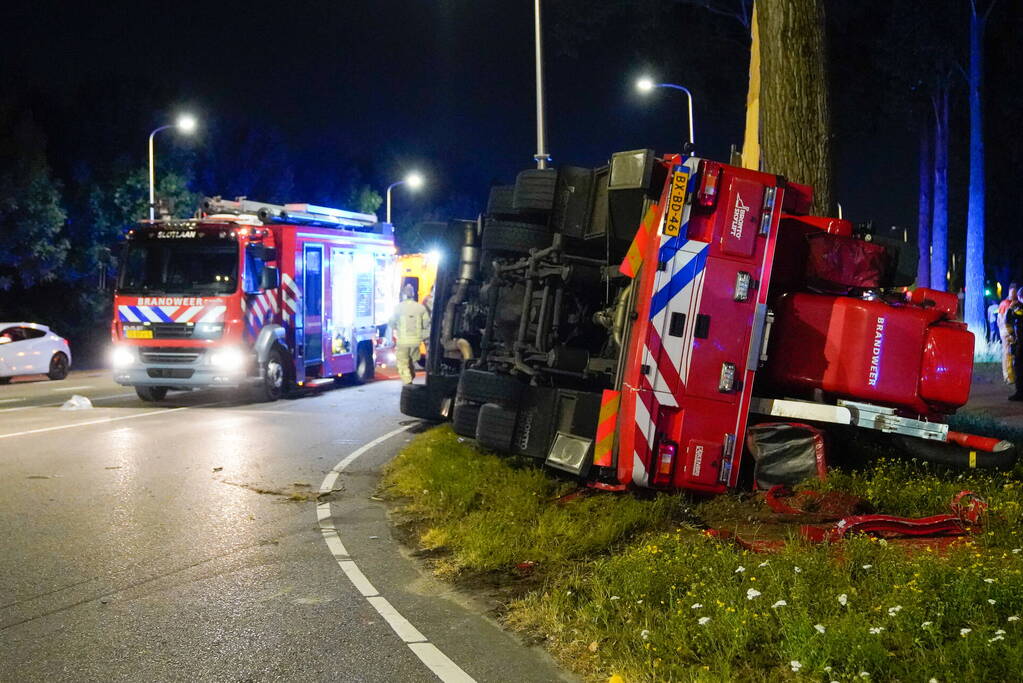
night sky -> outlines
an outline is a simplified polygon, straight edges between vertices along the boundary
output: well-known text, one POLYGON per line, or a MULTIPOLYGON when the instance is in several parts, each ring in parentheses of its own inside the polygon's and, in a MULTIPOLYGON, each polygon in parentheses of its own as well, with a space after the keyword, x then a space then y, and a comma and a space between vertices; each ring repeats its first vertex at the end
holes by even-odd
MULTIPOLYGON (((301 167, 333 158, 379 189, 411 167, 426 172, 431 185, 422 197, 396 196, 396 219, 454 205, 467 212, 481 206, 492 182, 511 182, 516 171, 531 166, 534 149, 532 2, 471 0, 258 3, 113 1, 93 4, 43 1, 10 5, 2 12, 8 30, 0 46, 4 88, 33 100, 48 138, 50 164, 67 176, 84 157, 118 153, 142 165, 147 132, 185 108, 198 114, 207 130, 229 125, 253 125, 272 130, 288 151, 288 162, 297 169, 296 193, 305 191, 301 167)), ((730 144, 741 142, 747 65, 742 26, 684 3, 548 0, 546 12, 548 143, 556 164, 600 165, 613 151, 644 147, 676 152, 686 132, 684 97, 666 90, 644 100, 631 85, 645 70, 692 88, 696 96, 697 153, 726 161, 730 144)), ((876 50, 891 4, 962 14, 967 0, 908 3, 868 0, 861 3, 829 3, 838 196, 849 218, 912 226, 916 222, 917 133, 885 103, 896 84, 877 67, 889 58, 876 50)), ((1023 81, 1018 36, 1023 25, 1022 3, 1004 0, 996 8, 988 38, 989 207, 1001 226, 1018 214, 1000 198, 1001 188, 1018 185, 1022 155, 1015 128, 1023 109, 1017 89, 1023 81)), ((954 102, 953 237, 964 211, 966 103, 962 85, 954 102)), ((160 139, 160 148, 203 144, 202 136, 188 143, 169 136, 160 139)))

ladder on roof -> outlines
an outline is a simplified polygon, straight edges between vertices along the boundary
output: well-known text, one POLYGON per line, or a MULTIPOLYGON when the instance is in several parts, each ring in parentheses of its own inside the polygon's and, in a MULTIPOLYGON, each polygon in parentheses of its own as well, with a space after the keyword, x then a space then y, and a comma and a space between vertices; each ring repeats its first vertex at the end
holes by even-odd
POLYGON ((375 214, 361 213, 303 203, 293 203, 281 205, 252 201, 240 196, 235 200, 226 200, 218 196, 204 198, 200 203, 201 210, 207 215, 215 214, 248 215, 254 216, 264 223, 295 223, 353 229, 361 231, 374 230, 376 226, 380 225, 375 214))

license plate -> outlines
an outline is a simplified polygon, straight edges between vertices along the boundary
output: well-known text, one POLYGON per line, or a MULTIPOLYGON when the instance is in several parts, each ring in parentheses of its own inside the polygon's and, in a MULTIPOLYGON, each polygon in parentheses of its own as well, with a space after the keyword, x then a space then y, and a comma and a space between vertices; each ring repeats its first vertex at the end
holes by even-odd
POLYGON ((131 339, 153 339, 153 334, 152 330, 148 329, 144 329, 140 330, 125 330, 125 337, 131 339))
POLYGON ((664 234, 673 237, 679 236, 682 223, 682 215, 685 202, 688 178, 688 174, 682 171, 674 171, 671 190, 669 196, 664 228, 664 234))

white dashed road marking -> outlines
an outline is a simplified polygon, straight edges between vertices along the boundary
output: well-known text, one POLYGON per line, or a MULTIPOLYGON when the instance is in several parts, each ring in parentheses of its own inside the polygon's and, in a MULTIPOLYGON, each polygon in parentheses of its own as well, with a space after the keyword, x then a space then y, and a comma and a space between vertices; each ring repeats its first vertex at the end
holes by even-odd
MULTIPOLYGON (((346 550, 334 524, 329 502, 317 503, 317 516, 322 535, 329 549, 342 571, 353 585, 367 600, 416 656, 444 683, 475 683, 474 679, 459 667, 433 644, 382 596, 362 572, 346 550)), ((326 476, 320 488, 321 494, 333 491, 339 475, 355 460, 376 446, 411 427, 410 425, 395 429, 367 443, 341 460, 326 476)))
POLYGON ((0 403, 8 403, 21 402, 25 400, 24 398, 8 398, 6 399, 0 399, 0 403))
POLYGON ((84 385, 80 386, 76 386, 70 387, 63 386, 55 388, 50 389, 50 391, 55 392, 61 392, 81 390, 95 388, 91 385, 84 385))

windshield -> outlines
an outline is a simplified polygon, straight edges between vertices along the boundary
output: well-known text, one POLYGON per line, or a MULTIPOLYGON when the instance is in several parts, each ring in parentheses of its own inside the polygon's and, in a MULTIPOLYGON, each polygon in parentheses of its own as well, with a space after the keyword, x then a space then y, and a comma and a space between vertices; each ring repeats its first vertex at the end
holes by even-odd
POLYGON ((148 240, 134 240, 128 243, 118 281, 118 291, 127 294, 180 294, 213 295, 233 293, 237 287, 238 261, 238 246, 236 242, 222 239, 148 240))

